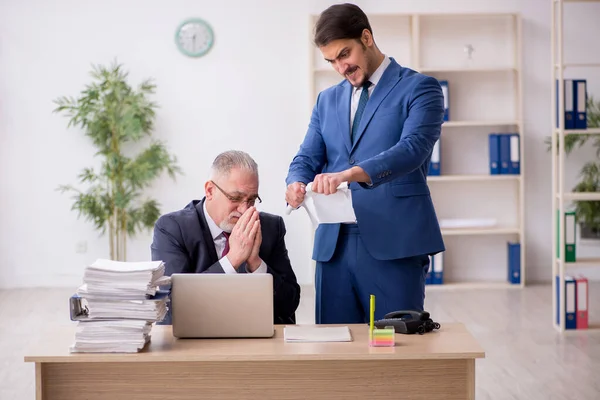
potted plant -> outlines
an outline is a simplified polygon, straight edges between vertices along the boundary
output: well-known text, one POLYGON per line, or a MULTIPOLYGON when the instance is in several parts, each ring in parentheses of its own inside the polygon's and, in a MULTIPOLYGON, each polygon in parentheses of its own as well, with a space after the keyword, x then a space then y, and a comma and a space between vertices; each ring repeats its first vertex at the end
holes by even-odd
MULTIPOLYGON (((575 192, 600 192, 600 165, 598 158, 600 158, 600 134, 583 135, 579 134, 568 134, 568 131, 564 138, 565 148, 565 154, 569 155, 574 149, 579 148, 591 141, 592 145, 596 148, 596 160, 588 162, 581 169, 579 175, 580 181, 571 189, 575 192)), ((580 226, 582 236, 587 237, 596 237, 600 238, 600 201, 575 201, 575 208, 576 218, 580 226)), ((593 96, 589 96, 586 106, 588 128, 595 128, 600 127, 600 102, 595 102, 593 96)), ((551 138, 547 138, 548 150, 551 150, 551 138)))
POLYGON ((80 127, 91 140, 97 150, 96 156, 101 158, 101 165, 98 169, 86 168, 78 174, 79 182, 86 189, 78 189, 71 185, 60 185, 58 191, 74 193, 72 210, 78 210, 78 218, 83 216, 103 234, 108 230, 110 259, 126 261, 127 237, 134 235, 143 229, 151 229, 160 215, 159 204, 155 199, 142 198, 143 192, 161 173, 166 172, 173 179, 181 171, 174 156, 170 155, 164 143, 151 138, 157 105, 148 98, 155 92, 155 86, 150 79, 145 80, 135 89, 127 81, 128 73, 123 70, 122 65, 115 62, 110 67, 92 66, 91 76, 93 80, 76 98, 63 96, 55 100, 55 113, 64 113, 69 119, 67 127, 80 127), (148 143, 139 150, 141 139, 147 139, 148 143))

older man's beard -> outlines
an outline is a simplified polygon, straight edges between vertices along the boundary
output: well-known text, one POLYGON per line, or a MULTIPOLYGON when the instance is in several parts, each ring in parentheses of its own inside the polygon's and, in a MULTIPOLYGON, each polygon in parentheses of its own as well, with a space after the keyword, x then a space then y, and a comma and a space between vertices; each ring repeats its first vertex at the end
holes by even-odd
POLYGON ((231 222, 230 222, 232 218, 237 217, 239 221, 239 219, 242 215, 242 214, 238 212, 234 212, 228 216, 228 218, 220 223, 219 226, 223 231, 230 233, 233 229, 235 225, 235 223, 231 222))

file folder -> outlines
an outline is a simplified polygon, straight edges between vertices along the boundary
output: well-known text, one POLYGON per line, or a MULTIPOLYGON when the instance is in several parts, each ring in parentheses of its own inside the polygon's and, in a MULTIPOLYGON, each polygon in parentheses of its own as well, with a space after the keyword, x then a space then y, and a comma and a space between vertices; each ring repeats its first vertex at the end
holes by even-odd
MULTIPOLYGON (((575 84, 573 80, 569 79, 564 79, 564 105, 564 129, 576 129, 575 118, 575 99, 574 88, 575 84)), ((561 110, 559 110, 558 91, 558 79, 556 82, 556 91, 557 95, 556 100, 556 119, 556 127, 559 128, 559 117, 561 110)))
POLYGON ((576 286, 574 278, 570 276, 565 276, 565 329, 576 329, 576 317, 577 299, 576 286))
MULTIPOLYGON (((561 228, 560 220, 561 221, 560 215, 558 215, 557 222, 558 226, 557 233, 557 258, 560 257, 560 250, 559 239, 560 229, 564 229, 564 242, 565 262, 576 262, 576 215, 575 211, 566 211, 562 219, 564 226, 561 228)), ((557 210, 557 214, 560 212, 557 210)))
POLYGON ((574 117, 575 121, 574 125, 575 129, 579 129, 583 130, 587 129, 587 114, 586 110, 587 102, 587 80, 573 80, 574 88, 574 93, 575 103, 574 105, 575 113, 574 117))
POLYGON ((560 291, 560 276, 556 275, 555 277, 556 285, 555 284, 556 290, 556 300, 557 298, 556 305, 556 324, 560 326, 560 306, 561 302, 560 291))
POLYGON ((575 211, 565 212, 565 262, 576 262, 576 242, 575 244, 576 236, 576 216, 575 211))
POLYGON ((513 174, 520 175, 520 137, 518 133, 513 133, 509 135, 509 160, 508 173, 513 174))
POLYGON ((576 286, 577 299, 576 306, 576 329, 588 329, 588 305, 589 301, 588 286, 588 279, 585 277, 580 275, 575 278, 576 286))
POLYGON ((441 138, 439 138, 434 145, 431 157, 429 166, 428 175, 433 176, 437 176, 441 175, 441 155, 440 142, 441 138))
POLYGON ((521 253, 520 255, 521 248, 520 243, 516 242, 507 242, 508 258, 507 256, 508 264, 508 282, 512 284, 520 284, 521 278, 520 271, 521 273, 521 253))
POLYGON ((511 157, 510 148, 510 138, 508 134, 499 134, 500 160, 500 174, 509 174, 510 155, 511 157))
POLYGON ((440 81, 439 82, 442 89, 444 100, 444 114, 443 121, 449 121, 449 88, 448 81, 444 80, 440 81))
POLYGON ((489 136, 489 156, 490 174, 495 175, 500 173, 500 154, 499 135, 492 132, 489 136))
MULTIPOLYGON (((69 303, 70 319, 73 321, 80 321, 91 320, 89 314, 90 314, 86 298, 79 295, 75 293, 69 299, 69 303)), ((166 302, 170 302, 170 290, 157 290, 155 295, 147 295, 145 300, 153 300, 158 301, 166 298, 166 302)), ((114 318, 94 318, 94 320, 110 320, 114 318)))

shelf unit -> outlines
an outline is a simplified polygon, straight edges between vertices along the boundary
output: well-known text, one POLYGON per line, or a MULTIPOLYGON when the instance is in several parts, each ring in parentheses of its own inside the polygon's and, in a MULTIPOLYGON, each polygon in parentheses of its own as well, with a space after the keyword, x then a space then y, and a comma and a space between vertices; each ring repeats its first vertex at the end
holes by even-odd
MULTIPOLYGON (((600 200, 600 193, 584 193, 565 191, 565 182, 566 152, 564 152, 566 135, 585 135, 600 134, 600 128, 580 129, 565 129, 564 105, 564 89, 565 71, 572 69, 587 69, 600 68, 600 63, 565 63, 564 46, 564 27, 565 5, 576 3, 600 3, 600 0, 551 0, 551 64, 552 76, 551 85, 552 89, 551 104, 552 150, 552 286, 552 322, 555 329, 561 333, 574 333, 600 329, 597 325, 593 328, 594 324, 589 323, 590 328, 586 330, 565 330, 565 302, 560 300, 565 297, 565 276, 575 269, 600 267, 600 258, 577 258, 575 262, 565 262, 565 250, 564 213, 573 202, 600 200), (558 219, 559 214, 562 222, 559 230, 558 219), (557 319, 557 307, 559 311, 559 323, 557 319), (557 275, 559 289, 557 294, 557 275), (558 128, 556 123, 558 117, 558 128)), ((567 5, 567 12, 571 6, 567 5)))
MULTIPOLYGON (((519 14, 507 13, 432 14, 415 13, 411 14, 368 14, 376 43, 383 53, 395 59, 399 64, 442 80, 448 80, 450 119, 442 125, 441 146, 441 176, 428 176, 428 182, 439 219, 452 218, 496 218, 496 226, 489 228, 441 229, 447 246, 444 255, 444 284, 427 286, 435 290, 440 285, 446 288, 488 288, 525 287, 524 170, 524 135, 522 111, 521 18, 519 14), (490 175, 489 170, 489 133, 519 133, 520 175, 490 175), (507 279, 508 258, 507 241, 520 242, 520 284, 508 284, 507 279), (472 58, 467 57, 466 44, 473 46, 472 58)), ((311 42, 309 62, 311 96, 309 110, 314 106, 318 93, 344 79, 324 61, 319 50, 311 42)), ((319 15, 312 15, 309 24, 311 34, 319 15)))

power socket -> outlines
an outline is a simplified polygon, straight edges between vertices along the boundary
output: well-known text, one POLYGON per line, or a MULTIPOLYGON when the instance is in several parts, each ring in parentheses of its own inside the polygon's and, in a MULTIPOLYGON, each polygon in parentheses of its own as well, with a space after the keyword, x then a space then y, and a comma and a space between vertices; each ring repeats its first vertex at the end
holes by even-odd
POLYGON ((82 254, 87 252, 87 241, 80 241, 76 243, 76 247, 75 249, 76 253, 82 254))

